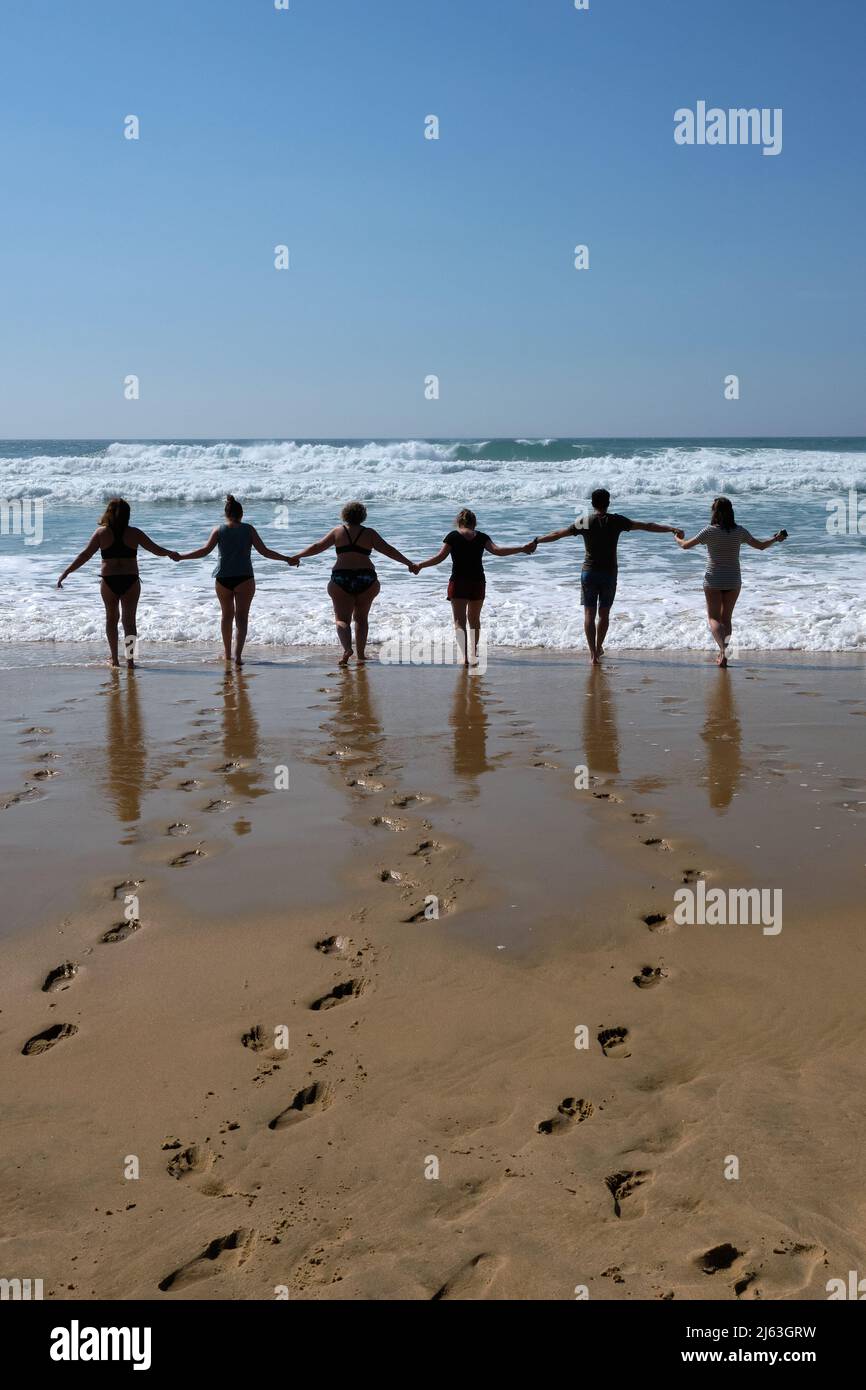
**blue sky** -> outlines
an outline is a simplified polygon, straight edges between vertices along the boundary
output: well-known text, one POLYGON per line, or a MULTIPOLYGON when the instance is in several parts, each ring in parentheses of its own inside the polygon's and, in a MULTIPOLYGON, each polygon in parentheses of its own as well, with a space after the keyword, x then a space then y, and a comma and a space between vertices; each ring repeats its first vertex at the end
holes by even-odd
POLYGON ((866 8, 861 0, 595 0, 581 13, 570 0, 293 0, 287 13, 265 0, 87 0, 86 5, 4 5, 0 19, 0 137, 2 306, 0 432, 4 437, 148 437, 864 434, 864 218, 862 61, 866 8), (784 145, 775 159, 752 147, 677 147, 672 113, 701 99, 719 106, 783 107, 784 145), (291 270, 273 270, 275 244, 290 246, 291 270), (589 244, 590 271, 573 270, 575 244, 589 244), (140 117, 141 140, 123 139, 123 118, 140 117), (124 401, 123 379, 138 374, 141 399, 124 401), (740 400, 723 399, 726 374, 740 376, 740 400), (440 400, 424 399, 424 378, 439 375, 440 400), (426 115, 439 116, 440 140, 424 140, 426 115))

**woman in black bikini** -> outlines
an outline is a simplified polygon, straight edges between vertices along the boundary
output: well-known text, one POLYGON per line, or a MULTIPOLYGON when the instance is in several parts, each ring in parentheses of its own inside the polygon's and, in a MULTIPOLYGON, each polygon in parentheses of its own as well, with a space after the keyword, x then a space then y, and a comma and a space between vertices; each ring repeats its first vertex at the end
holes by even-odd
POLYGON ((338 637, 342 648, 342 654, 339 664, 345 667, 353 653, 351 627, 354 621, 357 662, 364 663, 368 631, 368 614, 373 601, 380 591, 380 585, 375 569, 370 561, 371 551, 375 550, 417 572, 411 561, 381 538, 375 530, 364 526, 368 510, 360 501, 354 501, 344 506, 341 513, 342 523, 334 528, 323 538, 292 557, 292 563, 334 547, 338 556, 328 584, 328 593, 332 600, 338 637))
POLYGON ((61 589, 67 576, 88 562, 97 551, 101 552, 101 592, 106 614, 106 634, 110 651, 110 664, 118 667, 118 618, 122 618, 127 667, 133 669, 136 649, 136 613, 141 590, 136 551, 141 547, 158 556, 178 560, 177 552, 167 550, 152 540, 139 528, 130 526, 130 506, 124 499, 116 497, 109 500, 98 528, 85 548, 60 576, 56 586, 61 589))
POLYGON ((265 557, 297 566, 299 561, 268 548, 251 524, 243 522, 243 506, 232 494, 227 494, 224 511, 226 522, 213 529, 205 545, 196 550, 173 557, 182 560, 202 558, 218 547, 219 560, 213 572, 216 593, 221 607, 221 631, 226 661, 232 660, 232 631, 235 630, 235 665, 242 665, 242 655, 247 633, 249 612, 256 588, 251 557, 252 548, 265 557))
POLYGON ((532 555, 538 543, 536 539, 522 546, 502 547, 495 544, 487 534, 476 530, 477 521, 475 513, 464 507, 455 520, 455 529, 447 533, 439 553, 416 566, 416 571, 439 564, 450 555, 452 559, 452 571, 446 596, 451 603, 458 645, 462 654, 464 667, 476 664, 480 634, 480 616, 486 593, 486 584, 483 566, 483 555, 485 551, 501 557, 520 553, 532 555), (474 647, 471 654, 467 647, 467 624, 473 633, 474 647))

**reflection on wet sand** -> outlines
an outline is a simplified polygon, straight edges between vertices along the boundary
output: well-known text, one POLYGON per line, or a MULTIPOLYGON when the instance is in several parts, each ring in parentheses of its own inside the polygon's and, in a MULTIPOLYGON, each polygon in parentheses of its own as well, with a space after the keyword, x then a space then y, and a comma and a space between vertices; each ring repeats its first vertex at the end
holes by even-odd
POLYGON ((742 732, 732 678, 729 672, 721 671, 718 680, 710 680, 706 708, 706 718, 700 733, 707 750, 706 774, 710 807, 718 811, 726 809, 737 791, 743 772, 742 747, 742 732))
POLYGON ((620 772, 620 744, 617 721, 616 706, 612 688, 607 675, 602 667, 596 665, 588 670, 585 689, 582 726, 585 761, 590 773, 617 776, 620 772))
POLYGON ((111 670, 106 688, 106 744, 104 752, 104 787, 106 798, 121 823, 132 824, 140 820, 147 761, 147 754, 138 680, 134 670, 124 674, 111 670))
POLYGON ((464 792, 468 796, 477 796, 478 788, 473 785, 475 779, 492 769, 494 765, 488 758, 487 743, 489 719, 486 706, 490 693, 486 680, 480 673, 461 668, 457 674, 450 715, 450 724, 453 731, 453 765, 456 776, 469 783, 464 792))
MULTIPOLYGON (((259 726, 250 697, 250 680, 256 678, 248 676, 244 670, 233 666, 227 667, 221 689, 223 701, 223 751, 226 773, 229 778, 230 795, 247 799, 265 795, 271 788, 264 783, 259 763, 259 726)), ((238 834, 248 833, 249 823, 244 820, 238 820, 234 827, 238 834)))
POLYGON ((363 755, 364 760, 380 757, 384 736, 377 709, 373 698, 366 663, 353 667, 345 667, 340 670, 339 698, 336 704, 334 720, 330 721, 333 732, 350 743, 353 750, 363 755))

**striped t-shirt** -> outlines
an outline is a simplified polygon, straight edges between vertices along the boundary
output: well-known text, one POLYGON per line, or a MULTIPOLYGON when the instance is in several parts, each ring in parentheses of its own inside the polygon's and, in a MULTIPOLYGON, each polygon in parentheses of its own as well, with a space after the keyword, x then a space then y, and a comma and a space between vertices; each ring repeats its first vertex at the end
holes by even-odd
POLYGON ((708 551, 708 564, 704 579, 706 587, 724 589, 737 589, 741 587, 741 576, 739 558, 741 543, 752 539, 749 532, 742 525, 737 525, 731 530, 726 530, 714 523, 703 529, 695 538, 697 543, 706 544, 708 551))

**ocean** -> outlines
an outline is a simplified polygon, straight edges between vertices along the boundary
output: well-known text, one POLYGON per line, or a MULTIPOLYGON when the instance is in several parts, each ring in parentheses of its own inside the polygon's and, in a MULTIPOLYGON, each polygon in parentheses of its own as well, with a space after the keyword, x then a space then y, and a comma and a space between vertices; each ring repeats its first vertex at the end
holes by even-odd
MULTIPOLYGON (((118 492, 132 504, 133 522, 170 549, 199 547, 221 518, 225 491, 238 495, 266 542, 287 554, 302 548, 337 523, 341 503, 357 496, 366 502, 370 524, 414 561, 433 555, 462 505, 477 511, 479 526, 501 544, 514 544, 566 525, 585 509, 593 486, 608 486, 613 509, 638 519, 679 524, 691 535, 708 521, 711 499, 720 492, 732 497, 738 519, 760 538, 787 527, 789 542, 764 554, 745 549, 736 631, 742 649, 852 651, 866 648, 866 439, 538 439, 484 440, 324 440, 0 441, 0 581, 6 600, 0 613, 0 661, 51 660, 58 643, 92 661, 92 643, 104 640, 97 557, 56 590, 56 578, 91 536, 106 498, 118 492), (40 543, 18 532, 15 498, 42 509, 40 543), (858 534, 856 499, 864 506, 858 534)), ((620 579, 609 646, 673 650, 710 649, 701 590, 705 550, 681 553, 669 536, 633 533, 620 541, 620 579)), ((570 538, 539 550, 534 557, 488 558, 487 636, 492 646, 567 651, 582 646, 579 575, 583 541, 570 538)), ((292 570, 256 556, 257 594, 252 610, 249 643, 285 647, 335 646, 332 613, 325 586, 334 556, 321 555, 292 570)), ((145 660, 148 642, 174 645, 179 660, 193 647, 218 643, 218 615, 211 576, 214 558, 177 565, 143 553, 139 631, 145 660)), ((381 556, 382 593, 372 610, 372 642, 406 631, 427 632, 451 621, 445 598, 448 563, 415 577, 381 556)))

